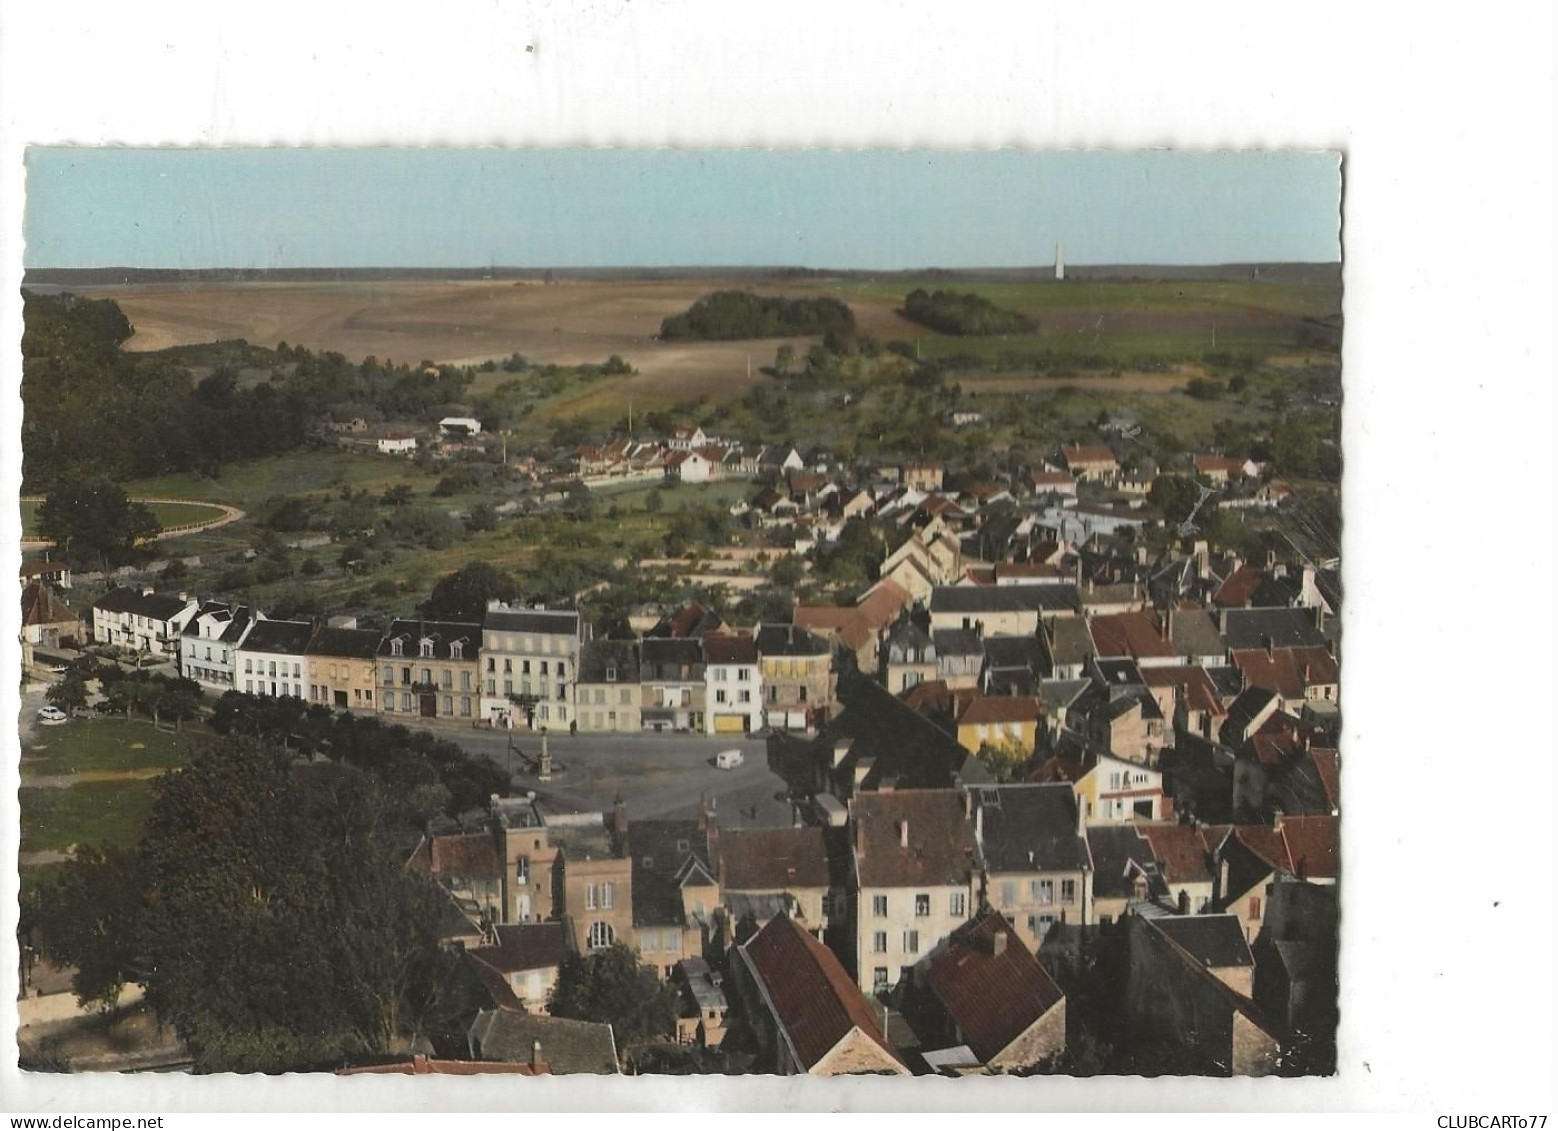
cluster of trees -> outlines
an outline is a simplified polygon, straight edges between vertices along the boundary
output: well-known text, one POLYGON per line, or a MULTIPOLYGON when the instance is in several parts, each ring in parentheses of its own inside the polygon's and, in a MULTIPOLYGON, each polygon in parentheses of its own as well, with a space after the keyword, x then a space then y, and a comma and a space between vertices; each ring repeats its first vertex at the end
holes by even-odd
POLYGON ((460 746, 429 733, 386 724, 373 717, 337 713, 320 704, 307 704, 293 697, 250 696, 236 691, 223 694, 212 711, 211 726, 219 735, 246 738, 306 755, 316 755, 367 772, 402 798, 411 816, 419 822, 439 813, 452 814, 484 806, 492 795, 508 793, 508 776, 488 756, 467 754, 460 746))
POLYGON ((145 504, 131 501, 120 487, 99 477, 68 475, 51 482, 37 512, 37 527, 39 536, 53 541, 60 555, 72 562, 95 564, 104 570, 137 561, 145 555, 140 543, 158 533, 162 527, 145 504))
POLYGON ((746 291, 718 291, 700 298, 686 311, 663 320, 659 336, 668 340, 731 340, 793 336, 814 336, 832 333, 853 336, 856 324, 853 313, 845 303, 830 297, 789 298, 777 296, 762 296, 746 291))
POLYGON ((638 952, 625 944, 619 943, 587 955, 572 954, 563 961, 550 1004, 551 1016, 611 1024, 619 1048, 662 1039, 674 1032, 679 1011, 679 992, 673 983, 660 981, 651 970, 640 964, 638 952))
POLYGON ((197 470, 213 474, 224 461, 286 450, 301 443, 314 410, 300 391, 270 382, 239 390, 234 373, 221 369, 193 387, 188 369, 178 360, 158 354, 129 354, 120 348, 132 330, 121 310, 109 300, 86 301, 70 295, 24 295, 22 398, 27 409, 22 426, 23 480, 34 491, 63 478, 101 476, 119 480, 171 470, 197 470))
POLYGON ((142 983, 158 1016, 174 1025, 200 1072, 309 1070, 337 1066, 348 1058, 387 1053, 410 1036, 439 1031, 468 1007, 458 1000, 460 959, 438 946, 438 923, 447 899, 433 884, 401 867, 412 816, 399 796, 362 771, 345 766, 300 766, 290 754, 254 742, 235 740, 196 753, 182 771, 155 781, 156 798, 138 844, 131 848, 83 848, 23 907, 23 928, 50 959, 75 967, 74 990, 85 1003, 111 1004, 128 982, 142 983))
POLYGON ((978 294, 939 290, 930 293, 918 287, 906 297, 903 313, 912 321, 943 333, 960 336, 973 336, 1035 333, 1039 328, 1037 322, 1023 314, 1001 308, 978 294))

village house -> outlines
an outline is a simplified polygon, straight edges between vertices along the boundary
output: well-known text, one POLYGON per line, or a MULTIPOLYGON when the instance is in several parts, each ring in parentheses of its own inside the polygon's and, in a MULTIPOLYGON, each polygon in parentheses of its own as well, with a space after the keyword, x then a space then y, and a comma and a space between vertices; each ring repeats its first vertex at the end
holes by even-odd
POLYGON ((575 687, 583 638, 583 623, 576 610, 513 607, 499 600, 489 601, 477 636, 481 649, 480 716, 495 725, 524 725, 532 729, 567 728, 575 719, 575 687))
POLYGON ((1218 873, 1217 906, 1238 916, 1247 938, 1252 943, 1261 931, 1269 889, 1281 877, 1324 886, 1337 884, 1339 847, 1337 818, 1333 816, 1278 817, 1271 826, 1235 825, 1218 846, 1217 861, 1218 873))
POLYGON ((1192 461, 1192 466, 1197 477, 1205 479, 1207 483, 1215 487, 1225 486, 1232 480, 1258 476, 1263 466, 1250 460, 1218 455, 1194 455, 1192 461))
POLYGON ((585 954, 610 947, 619 941, 632 945, 634 937, 633 908, 633 870, 631 861, 619 848, 625 839, 626 821, 618 812, 608 825, 606 815, 598 813, 571 814, 566 817, 550 816, 546 825, 549 845, 556 850, 557 887, 562 896, 561 905, 554 904, 554 912, 572 927, 574 948, 585 954))
POLYGON ((744 734, 759 730, 763 724, 763 682, 755 640, 748 634, 713 633, 703 637, 705 688, 705 732, 709 734, 744 734))
POLYGON ((940 678, 936 647, 928 634, 904 611, 887 631, 881 653, 880 675, 888 691, 899 694, 918 684, 940 678))
MULTIPOLYGON (((1227 1076, 1264 1076, 1275 1072, 1283 1055, 1277 1027, 1257 1008, 1252 1000, 1211 969, 1159 925, 1164 918, 1132 914, 1126 916, 1129 962, 1124 1005, 1128 1023, 1144 1044, 1165 1060, 1159 1071, 1227 1076)), ((1210 940, 1217 952, 1207 956, 1219 962, 1234 962, 1235 956, 1222 950, 1217 939, 1210 940)))
POLYGON ((711 438, 698 426, 679 426, 673 429, 667 440, 667 446, 676 451, 686 451, 702 447, 709 444, 711 438))
POLYGON ((950 690, 978 688, 984 661, 983 639, 978 629, 944 628, 931 631, 932 646, 935 650, 937 665, 936 678, 945 683, 950 690))
POLYGON ((23 561, 19 568, 19 583, 24 588, 35 581, 54 589, 69 590, 72 586, 72 570, 68 563, 35 559, 23 561))
POLYGON ((1164 666, 1144 666, 1140 669, 1144 681, 1162 713, 1176 732, 1187 731, 1208 739, 1215 738, 1227 713, 1216 686, 1205 668, 1192 665, 1164 666))
POLYGON ((1085 837, 1082 810, 1069 784, 1055 783, 975 787, 968 791, 975 824, 975 837, 984 869, 984 900, 1009 920, 1030 949, 1036 950, 1055 923, 1091 924, 1091 862, 1085 837))
POLYGON ((831 649, 823 639, 796 624, 762 624, 755 636, 765 694, 765 725, 780 729, 813 731, 826 723, 834 707, 836 688, 831 649))
POLYGON ((944 479, 944 468, 941 464, 932 462, 910 462, 903 465, 901 469, 900 480, 904 486, 921 491, 941 491, 944 479))
POLYGON ((896 618, 913 603, 911 594, 891 580, 881 580, 866 591, 854 605, 796 605, 792 612, 792 623, 827 639, 839 652, 841 661, 862 672, 875 673, 879 670, 881 640, 896 618))
POLYGON ((850 800, 851 863, 856 980, 862 991, 881 994, 904 979, 915 965, 970 915, 978 899, 979 863, 973 816, 968 796, 958 789, 913 789, 890 792, 861 792, 850 800))
POLYGON ((376 711, 377 658, 382 637, 380 631, 357 628, 355 618, 336 618, 316 632, 304 651, 310 701, 340 710, 376 711))
POLYGON ((978 1072, 1021 1072, 1039 1067, 1064 1051, 1066 1042, 1066 1000, 1061 990, 1005 916, 993 909, 986 909, 958 928, 916 968, 913 1013, 916 1031, 922 1033, 922 1056, 929 1066, 952 1076, 978 1072))
POLYGON ((611 1025, 500 1009, 479 1011, 466 1035, 472 1059, 527 1065, 551 1075, 620 1073, 619 1054, 611 1025))
POLYGON ((643 640, 640 645, 641 719, 643 729, 683 731, 704 731, 707 706, 707 691, 703 641, 695 638, 656 637, 643 640))
POLYGON ((94 642, 177 661, 182 631, 198 610, 197 601, 184 594, 174 595, 157 594, 149 587, 138 590, 121 587, 110 590, 92 606, 92 638, 94 642))
POLYGON ((714 970, 704 958, 695 955, 684 958, 675 968, 681 995, 681 1006, 677 1023, 677 1040, 679 1044, 716 1048, 722 1043, 728 1026, 729 1003, 723 989, 724 979, 722 974, 714 970))
POLYGON ((1078 481, 1109 484, 1119 475, 1120 467, 1111 449, 1104 445, 1069 445, 1062 448, 1061 456, 1064 469, 1072 474, 1078 481))
POLYGON ((742 1000, 743 1014, 760 1047, 758 1068, 781 1075, 807 1074, 817 1076, 860 1074, 910 1075, 910 1071, 888 1042, 877 1015, 830 950, 786 915, 771 919, 758 933, 735 948, 731 960, 732 979, 742 1000))
POLYGON ((715 477, 715 466, 701 450, 679 450, 669 454, 664 463, 664 478, 669 482, 696 483, 706 483, 715 477))
POLYGON ((713 933, 716 912, 720 905, 720 892, 712 860, 721 834, 710 806, 705 804, 696 819, 624 821, 620 804, 617 818, 625 832, 621 842, 631 868, 631 945, 638 951, 640 963, 653 970, 662 980, 671 981, 675 966, 687 956, 698 956, 713 933))
POLYGON ((42 580, 34 579, 24 586, 21 593, 21 613, 22 639, 27 644, 46 648, 73 647, 85 643, 87 636, 87 625, 42 580))
POLYGON ((417 449, 417 438, 407 433, 391 433, 377 439, 376 448, 380 454, 391 455, 407 455, 414 454, 417 449))
POLYGON ((1037 697, 1032 695, 982 695, 970 699, 956 717, 957 737, 959 744, 975 755, 985 746, 1014 746, 1029 756, 1035 750, 1044 711, 1037 697))
POLYGON ((195 680, 202 688, 220 694, 235 689, 235 669, 238 649, 255 623, 255 613, 246 606, 212 601, 203 603, 185 626, 180 639, 179 670, 184 677, 195 680))
POLYGON ((829 831, 812 825, 786 828, 721 830, 716 848, 716 867, 727 933, 731 935, 748 914, 764 923, 777 914, 788 915, 820 940, 830 924, 847 912, 847 896, 841 885, 836 885, 828 847, 829 831))
POLYGON ((560 968, 571 952, 570 939, 563 923, 555 921, 496 925, 493 929, 495 940, 492 944, 466 950, 472 960, 485 965, 505 981, 515 996, 528 1012, 538 1014, 548 1012, 550 995, 556 985, 560 968))
POLYGON ((461 437, 479 435, 482 431, 481 421, 473 417, 462 417, 450 416, 440 420, 438 425, 441 433, 448 436, 461 437))
POLYGON ((469 725, 478 715, 482 626, 476 623, 394 619, 377 650, 380 672, 379 706, 384 713, 419 718, 462 721, 469 725))
POLYGON ((244 694, 304 698, 306 690, 304 673, 305 649, 313 634, 313 623, 302 621, 258 619, 253 623, 236 650, 234 682, 241 681, 244 694))
POLYGON ((581 647, 578 678, 575 689, 578 725, 581 731, 636 733, 642 729, 642 693, 638 641, 629 639, 596 639, 584 642, 581 647))
POLYGON ((1036 634, 1041 617, 1076 615, 1081 609, 1077 587, 1072 584, 1013 586, 939 586, 934 589, 929 603, 932 629, 958 628, 971 629, 977 627, 987 636, 1001 635, 1032 636, 1036 634))

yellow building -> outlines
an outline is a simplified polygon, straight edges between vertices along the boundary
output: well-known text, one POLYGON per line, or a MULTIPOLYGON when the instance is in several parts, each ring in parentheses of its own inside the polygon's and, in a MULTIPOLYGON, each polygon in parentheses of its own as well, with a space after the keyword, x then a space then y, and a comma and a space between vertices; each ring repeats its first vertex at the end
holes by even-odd
POLYGON ((376 711, 376 656, 382 638, 378 631, 361 629, 348 625, 343 627, 326 627, 318 630, 305 649, 307 682, 310 702, 335 708, 370 711, 376 711))

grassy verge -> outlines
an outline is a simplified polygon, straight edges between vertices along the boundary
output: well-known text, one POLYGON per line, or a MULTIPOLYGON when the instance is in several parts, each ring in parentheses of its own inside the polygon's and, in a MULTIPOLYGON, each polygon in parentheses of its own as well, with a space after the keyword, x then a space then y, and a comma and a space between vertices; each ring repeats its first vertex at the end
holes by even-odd
POLYGON ((94 771, 140 770, 181 766, 186 759, 188 741, 198 733, 207 733, 203 727, 187 723, 182 734, 154 728, 150 722, 112 718, 75 720, 63 726, 37 728, 34 741, 22 754, 22 772, 29 776, 57 775, 94 771))
POLYGON ((67 788, 23 788, 19 790, 21 817, 21 853, 67 849, 72 845, 90 843, 132 844, 138 837, 153 803, 153 787, 148 779, 109 782, 86 783, 67 788))

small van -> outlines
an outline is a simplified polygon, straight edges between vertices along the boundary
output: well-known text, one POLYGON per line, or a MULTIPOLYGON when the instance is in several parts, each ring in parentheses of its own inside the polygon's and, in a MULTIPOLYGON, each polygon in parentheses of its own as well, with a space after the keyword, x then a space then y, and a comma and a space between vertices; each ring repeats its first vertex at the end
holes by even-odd
POLYGON ((744 754, 742 750, 735 748, 718 753, 715 760, 717 768, 726 770, 735 768, 744 764, 744 754))

